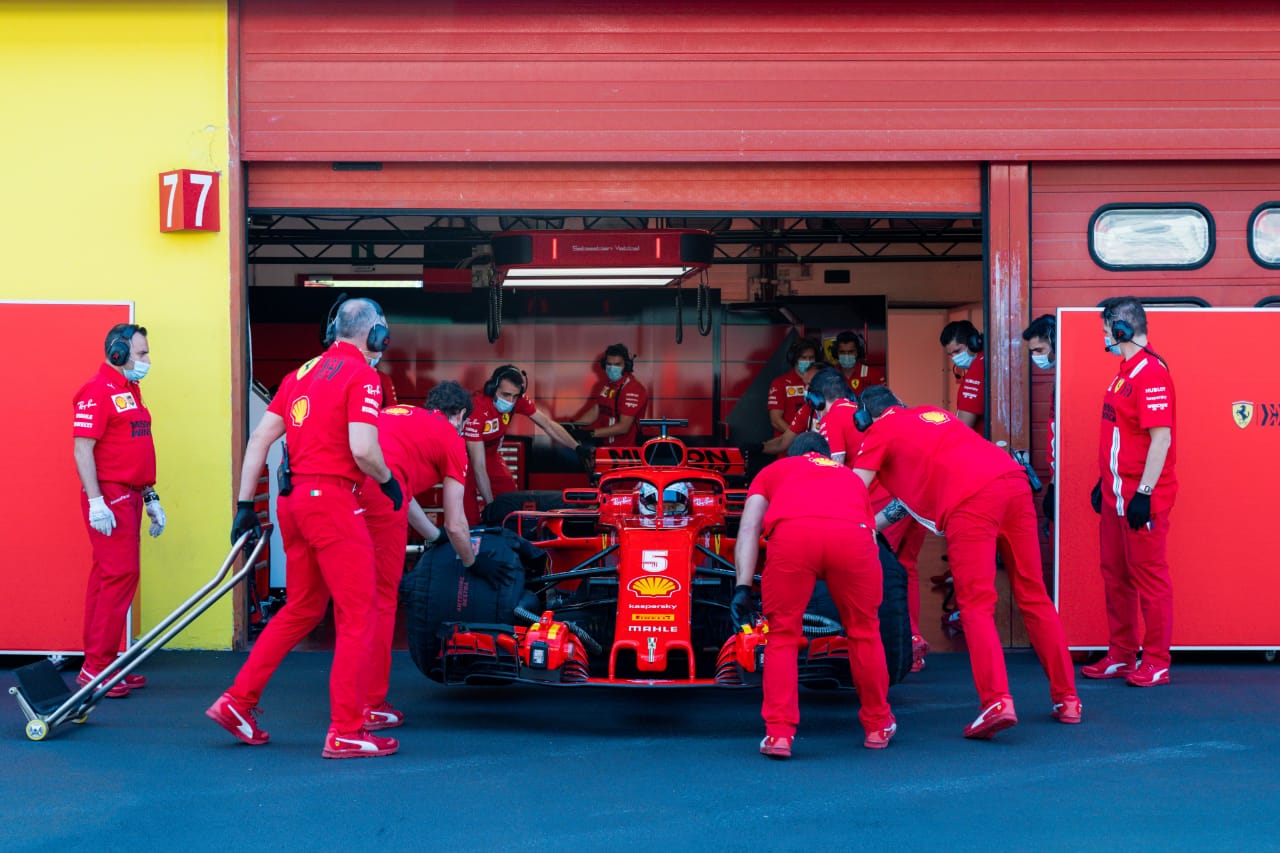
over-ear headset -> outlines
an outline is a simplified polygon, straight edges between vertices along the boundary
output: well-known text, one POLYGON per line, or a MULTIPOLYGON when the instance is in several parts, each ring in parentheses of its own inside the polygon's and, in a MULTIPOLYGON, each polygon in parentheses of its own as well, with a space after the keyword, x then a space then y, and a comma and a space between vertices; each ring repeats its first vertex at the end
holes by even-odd
POLYGON ((826 401, 824 397, 810 390, 806 389, 804 399, 815 411, 820 412, 824 410, 826 406, 826 401))
POLYGON ((856 429, 860 432, 866 432, 873 423, 873 419, 866 410, 860 404, 854 415, 854 421, 856 429))
POLYGON ((1134 330, 1130 323, 1122 319, 1115 319, 1111 324, 1112 337, 1118 343, 1131 342, 1134 336, 1134 330))
POLYGON ((980 332, 976 331, 969 334, 965 339, 964 343, 973 353, 983 353, 985 340, 984 335, 980 332))
POLYGON ((512 381, 519 386, 519 395, 523 396, 527 386, 527 374, 512 364, 506 364, 495 369, 490 377, 483 386, 483 394, 487 397, 495 397, 500 383, 504 380, 512 381))
MULTIPOLYGON (((326 349, 337 340, 337 316, 340 306, 350 298, 347 293, 341 293, 328 312, 322 344, 326 349)), ((391 341, 388 327, 380 323, 376 323, 369 331, 366 341, 366 349, 371 352, 384 352, 389 348, 391 341)), ((383 314, 381 307, 372 300, 368 300, 374 307, 379 315, 383 314)))
POLYGON ((634 372, 634 357, 624 345, 619 343, 607 348, 602 356, 599 363, 601 370, 606 369, 606 361, 609 356, 614 356, 621 355, 624 360, 623 368, 625 373, 630 373, 634 372), (614 352, 609 352, 609 350, 614 350, 614 352), (621 349, 621 353, 616 351, 621 349))
POLYGON ((109 363, 117 367, 122 367, 129 362, 132 350, 132 338, 135 334, 142 333, 145 337, 147 333, 145 328, 134 324, 123 324, 112 329, 107 338, 104 347, 105 354, 109 363))

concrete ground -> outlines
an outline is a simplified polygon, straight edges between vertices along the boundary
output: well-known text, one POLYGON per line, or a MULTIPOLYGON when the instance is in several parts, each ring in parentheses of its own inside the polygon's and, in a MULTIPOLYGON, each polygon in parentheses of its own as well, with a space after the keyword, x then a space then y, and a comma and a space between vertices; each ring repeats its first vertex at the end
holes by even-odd
POLYGON ((1046 680, 1029 652, 1008 654, 1020 724, 989 742, 965 741, 960 733, 978 709, 964 654, 933 655, 926 670, 890 691, 901 731, 886 752, 863 750, 851 694, 803 692, 801 733, 791 762, 770 761, 755 753, 762 730, 755 691, 439 687, 419 675, 403 652, 395 656, 392 700, 409 715, 396 757, 335 762, 318 757, 327 723, 327 652, 291 654, 264 696, 260 722, 273 738, 262 748, 241 745, 202 715, 245 658, 235 653, 162 652, 146 663, 151 685, 125 700, 106 700, 83 726, 66 725, 41 744, 26 741, 17 704, 4 692, 15 680, 11 669, 0 669, 0 844, 4 851, 91 849, 172 850, 604 850, 1012 850, 1280 850, 1280 730, 1275 724, 1280 668, 1251 657, 1176 660, 1171 687, 1146 690, 1081 679, 1085 724, 1065 727, 1050 718, 1046 680))

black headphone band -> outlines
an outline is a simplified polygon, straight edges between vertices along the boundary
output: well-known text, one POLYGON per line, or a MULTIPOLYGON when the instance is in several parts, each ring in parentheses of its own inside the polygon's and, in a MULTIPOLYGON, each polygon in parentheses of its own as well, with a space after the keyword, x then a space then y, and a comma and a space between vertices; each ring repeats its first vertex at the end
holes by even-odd
POLYGON ((601 357, 599 363, 601 370, 605 370, 607 366, 607 359, 611 356, 616 356, 620 355, 624 361, 623 367, 625 373, 630 373, 634 372, 634 356, 623 344, 616 344, 608 349, 614 349, 619 348, 623 349, 623 353, 610 353, 606 351, 601 357))
POLYGON ((527 388, 527 374, 522 370, 511 364, 499 366, 494 370, 484 387, 484 395, 488 397, 494 397, 497 393, 499 386, 504 379, 514 382, 519 386, 519 396, 523 396, 527 388))
POLYGON ((104 347, 104 351, 109 363, 120 368, 129 362, 132 350, 132 337, 140 332, 145 336, 146 332, 144 327, 131 323, 124 324, 116 331, 110 335, 104 347))

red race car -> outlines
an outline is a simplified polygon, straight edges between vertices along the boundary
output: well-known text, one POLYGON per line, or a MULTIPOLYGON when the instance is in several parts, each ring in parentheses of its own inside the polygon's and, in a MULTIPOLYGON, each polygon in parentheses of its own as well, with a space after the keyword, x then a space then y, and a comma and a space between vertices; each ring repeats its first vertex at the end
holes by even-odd
MULTIPOLYGON (((734 584, 734 539, 746 490, 726 487, 726 479, 744 475, 743 455, 737 448, 690 448, 667 432, 682 421, 646 420, 641 425, 660 428, 662 433, 639 448, 598 448, 596 455, 596 488, 565 490, 561 509, 511 512, 502 527, 480 534, 479 570, 466 571, 448 544, 428 550, 401 583, 401 598, 413 661, 427 677, 449 685, 524 681, 558 685, 735 686, 758 683, 767 627, 761 620, 749 630, 735 629, 728 615, 734 584)), ((806 645, 800 650, 800 682, 811 687, 852 688, 846 645, 833 603, 820 581, 805 617, 806 645)), ((887 547, 881 544, 886 594, 879 613, 891 684, 909 672, 912 662, 905 573, 887 547)))

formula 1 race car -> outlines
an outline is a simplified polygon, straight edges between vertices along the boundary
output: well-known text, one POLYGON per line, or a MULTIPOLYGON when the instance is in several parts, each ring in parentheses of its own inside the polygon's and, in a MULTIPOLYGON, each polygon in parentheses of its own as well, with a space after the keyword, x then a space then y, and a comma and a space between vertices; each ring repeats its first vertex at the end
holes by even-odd
MULTIPOLYGON (((744 474, 743 455, 737 448, 690 448, 667 432, 685 421, 641 420, 641 426, 661 428, 661 435, 638 448, 599 448, 596 454, 596 488, 564 490, 562 509, 512 512, 502 527, 481 532, 476 568, 465 570, 448 543, 428 549, 401 583, 401 606, 405 613, 409 648, 416 666, 430 679, 447 684, 492 684, 522 681, 559 685, 734 686, 759 683, 768 626, 761 620, 745 628, 731 624, 729 606, 735 583, 733 544, 747 491, 726 487, 726 478, 744 474)), ((807 611, 799 665, 800 683, 817 688, 852 688, 847 648, 834 606, 820 581, 807 611)), ((905 573, 887 546, 880 544, 886 592, 879 616, 891 683, 900 682, 912 665, 905 573)))

